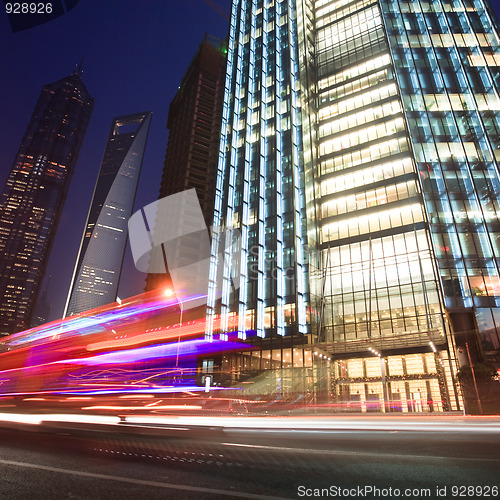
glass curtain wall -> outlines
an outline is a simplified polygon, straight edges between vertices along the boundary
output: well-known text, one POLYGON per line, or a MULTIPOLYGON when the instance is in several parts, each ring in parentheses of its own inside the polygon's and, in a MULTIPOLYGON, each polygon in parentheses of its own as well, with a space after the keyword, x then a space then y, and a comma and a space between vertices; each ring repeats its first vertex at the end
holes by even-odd
POLYGON ((499 359, 500 297, 499 264, 500 252, 499 198, 500 123, 499 76, 500 54, 498 30, 484 1, 399 2, 385 0, 381 2, 397 78, 400 87, 417 166, 418 177, 423 193, 446 306, 454 327, 457 344, 462 348, 467 341, 475 359, 499 359), (478 330, 480 342, 475 341, 478 330))
MULTIPOLYGON (((233 2, 231 18, 220 152, 217 178, 208 311, 209 325, 215 316, 221 314, 221 331, 224 336, 229 329, 231 315, 236 315, 239 338, 253 337, 253 342, 279 349, 295 335, 298 343, 306 341, 307 325, 307 263, 304 255, 305 233, 304 180, 302 170, 301 120, 298 77, 296 23, 295 5, 293 1, 242 0, 233 2), (220 231, 228 228, 237 229, 241 235, 241 257, 238 269, 219 266, 218 252, 231 259, 232 247, 218 248, 222 241, 220 231), (222 273, 222 289, 217 291, 216 281, 221 278, 216 272, 222 273), (237 277, 232 282, 231 275, 235 270, 237 277)), ((209 326, 206 336, 209 340, 219 333, 209 326)))
POLYGON ((313 358, 317 399, 337 403, 340 409, 352 408, 364 411, 427 411, 457 408, 459 404, 453 381, 454 361, 448 349, 451 340, 447 326, 415 161, 381 9, 378 0, 301 2, 301 17, 312 22, 301 46, 304 54, 314 54, 313 72, 305 62, 301 68, 302 84, 309 105, 311 154, 310 162, 305 164, 309 241, 317 241, 310 248, 311 289, 316 321, 313 342, 313 358))

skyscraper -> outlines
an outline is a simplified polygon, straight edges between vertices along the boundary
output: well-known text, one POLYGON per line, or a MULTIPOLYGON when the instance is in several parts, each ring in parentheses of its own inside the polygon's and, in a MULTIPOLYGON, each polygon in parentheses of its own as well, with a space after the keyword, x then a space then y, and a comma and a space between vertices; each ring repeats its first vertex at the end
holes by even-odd
POLYGON ((65 316, 76 314, 115 301, 116 297, 128 234, 127 224, 132 212, 152 114, 151 111, 113 118, 112 124, 96 184, 66 305, 65 316))
MULTIPOLYGON (((177 92, 170 105, 167 126, 169 133, 165 160, 159 196, 161 198, 189 189, 195 188, 205 219, 207 226, 211 226, 212 220, 219 143, 225 68, 225 47, 221 41, 206 35, 185 74, 177 92)), ((148 274, 146 290, 152 290, 163 285, 168 279, 168 275, 148 274)))
MULTIPOLYGON (((227 357, 222 368, 241 378, 251 370, 275 369, 276 387, 291 392, 310 390, 316 399, 357 404, 364 410, 428 411, 459 408, 462 397, 454 375, 461 364, 456 347, 469 347, 474 360, 499 360, 500 305, 498 204, 499 182, 499 31, 487 1, 400 2, 391 0, 233 1, 221 142, 216 191, 214 224, 240 228, 246 265, 241 266, 239 290, 226 289, 220 297, 209 291, 209 317, 238 315, 238 335, 260 345, 262 351, 242 353, 238 359, 227 357)), ((217 237, 213 243, 213 272, 217 263, 217 237)))
POLYGON ((43 88, 26 131, 1 197, 0 210, 0 334, 5 335, 27 328, 47 261, 49 251, 57 226, 71 177, 92 111, 94 102, 81 79, 81 67, 74 73, 43 88))

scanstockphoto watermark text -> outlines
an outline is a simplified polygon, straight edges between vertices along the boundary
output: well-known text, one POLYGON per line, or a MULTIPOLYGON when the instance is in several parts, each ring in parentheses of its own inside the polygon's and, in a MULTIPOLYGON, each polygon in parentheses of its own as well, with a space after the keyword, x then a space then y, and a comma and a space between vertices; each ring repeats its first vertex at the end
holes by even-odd
POLYGON ((353 499, 370 498, 461 498, 498 498, 499 488, 497 485, 474 486, 470 485, 446 486, 435 486, 431 488, 394 488, 392 487, 382 488, 372 485, 368 485, 353 487, 343 487, 332 485, 327 488, 314 488, 301 485, 297 487, 297 495, 301 498, 349 498, 353 499))
MULTIPOLYGON (((265 252, 264 260, 267 274, 268 272, 268 277, 275 280, 282 276, 284 280, 295 280, 295 266, 294 268, 295 260, 293 256, 289 261, 288 264, 282 267, 278 266, 277 258, 274 252, 270 251, 265 252)), ((249 246, 248 252, 250 259, 248 267, 249 276, 257 276, 258 272, 261 270, 258 263, 258 258, 262 249, 258 245, 249 246)))

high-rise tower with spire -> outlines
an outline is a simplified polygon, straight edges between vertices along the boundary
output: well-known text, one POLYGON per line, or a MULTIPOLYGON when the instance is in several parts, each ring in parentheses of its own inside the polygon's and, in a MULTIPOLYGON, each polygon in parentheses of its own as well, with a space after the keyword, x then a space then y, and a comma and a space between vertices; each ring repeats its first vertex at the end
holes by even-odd
POLYGON ((94 102, 82 80, 82 64, 72 74, 55 82, 44 86, 34 110, 0 199, 0 309, 0 335, 7 335, 28 327, 33 308, 48 258, 49 251, 63 206, 64 201, 92 111, 94 102))

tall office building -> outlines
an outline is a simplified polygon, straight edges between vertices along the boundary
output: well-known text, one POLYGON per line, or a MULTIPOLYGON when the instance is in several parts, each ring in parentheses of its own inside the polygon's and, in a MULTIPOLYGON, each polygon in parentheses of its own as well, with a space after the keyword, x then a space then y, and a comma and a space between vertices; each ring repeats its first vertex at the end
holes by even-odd
MULTIPOLYGON (((225 45, 222 41, 206 35, 185 74, 177 92, 170 105, 167 124, 169 132, 165 161, 159 195, 159 199, 179 192, 195 188, 207 226, 211 226, 212 220, 219 145, 225 70, 225 45)), ((146 289, 151 290, 164 285, 168 280, 168 276, 160 274, 148 274, 146 289)))
POLYGON ((109 135, 97 180, 66 305, 65 316, 69 316, 116 301, 119 281, 128 234, 128 221, 132 212, 152 114, 151 111, 113 118, 109 135))
MULTIPOLYGON (((457 352, 469 348, 473 360, 499 360, 500 304, 499 262, 500 122, 499 78, 500 52, 497 23, 487 2, 457 0, 428 2, 385 0, 241 0, 233 1, 214 222, 241 230, 244 256, 238 290, 226 286, 220 297, 209 291, 209 320, 221 313, 222 323, 237 314, 239 335, 262 349, 222 359, 222 368, 242 379, 254 370, 275 369, 275 391, 313 392, 317 400, 353 403, 365 410, 433 411, 460 408, 461 397, 455 374, 461 363, 457 352)), ((217 265, 218 238, 213 239, 213 274, 217 265)), ((208 330, 209 337, 220 332, 208 330)))
POLYGON ((47 261, 50 248, 57 226, 71 177, 92 111, 94 102, 81 79, 81 67, 75 73, 43 88, 26 131, 1 197, 0 210, 0 335, 7 335, 30 326, 30 318, 47 261))

